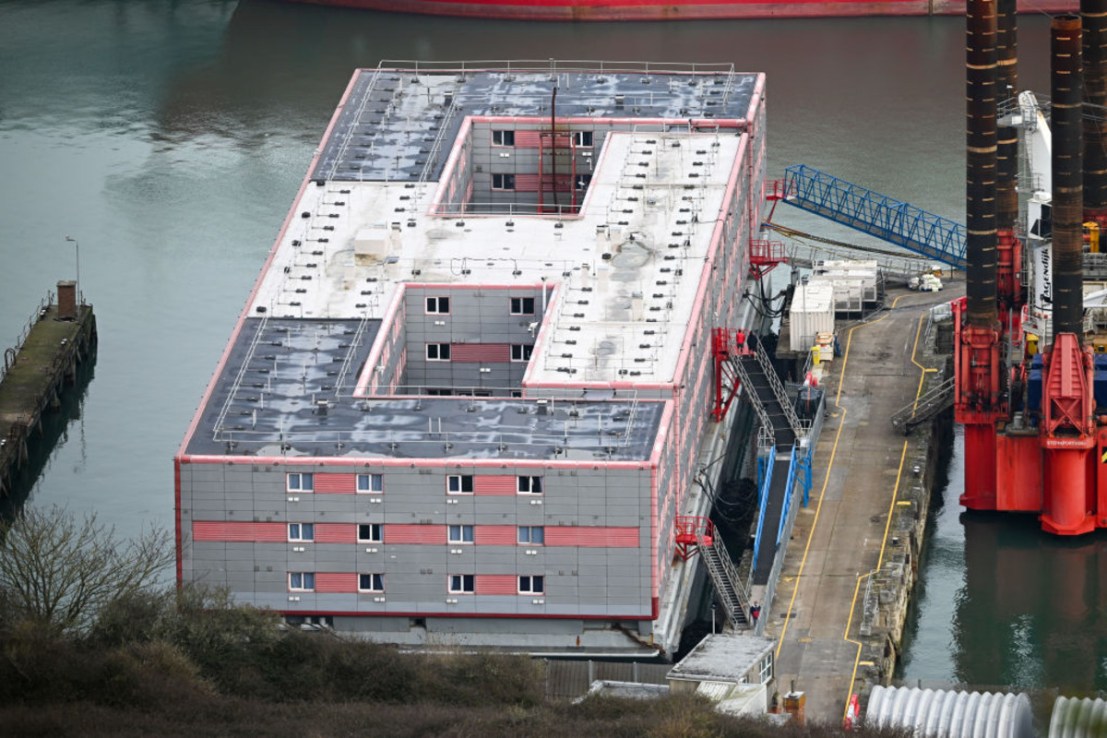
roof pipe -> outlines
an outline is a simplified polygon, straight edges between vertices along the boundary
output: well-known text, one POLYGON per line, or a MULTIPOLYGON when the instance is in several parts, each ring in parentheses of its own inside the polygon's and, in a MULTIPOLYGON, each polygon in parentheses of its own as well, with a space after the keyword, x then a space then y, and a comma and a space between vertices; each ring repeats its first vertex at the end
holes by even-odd
POLYGON ((966 10, 966 96, 967 100, 966 237, 966 268, 967 320, 971 326, 992 329, 997 325, 997 275, 996 178, 997 154, 996 101, 997 54, 996 46, 997 30, 996 0, 968 0, 966 10))

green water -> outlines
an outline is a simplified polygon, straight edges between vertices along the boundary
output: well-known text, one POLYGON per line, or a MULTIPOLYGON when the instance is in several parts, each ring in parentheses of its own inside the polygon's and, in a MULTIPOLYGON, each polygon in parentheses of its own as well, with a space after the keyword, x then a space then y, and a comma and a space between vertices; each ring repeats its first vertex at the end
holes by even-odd
MULTIPOLYGON (((100 345, 95 375, 31 494, 32 501, 94 510, 127 535, 149 523, 172 524, 172 458, 352 69, 385 59, 456 60, 528 58, 733 62, 738 69, 768 73, 770 176, 781 176, 785 164, 806 163, 960 221, 964 213, 963 20, 914 18, 568 25, 457 20, 351 11, 269 2, 74 0, 0 1, 0 344, 12 342, 32 309, 57 280, 74 278, 78 243, 81 286, 99 317, 100 345)), ((1084 689, 1107 688, 1099 560, 1102 542, 1063 544, 1042 539, 1035 526, 990 521, 961 524, 954 481, 938 519, 904 675, 907 679, 1029 686, 1060 682, 1084 689)), ((1048 18, 1024 18, 1020 42, 1023 84, 1045 91, 1048 18)), ((856 241, 855 234, 797 213, 779 212, 778 219, 798 228, 856 241)))

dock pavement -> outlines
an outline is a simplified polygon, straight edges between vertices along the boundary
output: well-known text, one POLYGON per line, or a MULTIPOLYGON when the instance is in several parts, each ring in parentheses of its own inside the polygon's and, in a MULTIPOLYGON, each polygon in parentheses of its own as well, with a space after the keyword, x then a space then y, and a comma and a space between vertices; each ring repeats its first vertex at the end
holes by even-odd
POLYGON ((806 694, 806 717, 834 725, 842 720, 861 658, 861 645, 857 639, 865 579, 879 569, 884 559, 890 519, 903 478, 909 440, 892 428, 890 416, 917 397, 927 368, 916 359, 929 308, 963 294, 963 281, 935 294, 889 289, 885 310, 840 331, 842 353, 821 382, 827 393, 827 420, 814 454, 814 481, 808 506, 799 511, 772 607, 765 621, 765 635, 778 641, 775 669, 778 689, 783 696, 792 686, 806 694))

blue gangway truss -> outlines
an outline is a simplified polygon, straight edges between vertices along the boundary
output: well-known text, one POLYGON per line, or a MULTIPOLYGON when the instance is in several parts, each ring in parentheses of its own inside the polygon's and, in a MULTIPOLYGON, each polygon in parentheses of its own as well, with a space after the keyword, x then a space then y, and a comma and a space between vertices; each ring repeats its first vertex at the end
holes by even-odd
POLYGON ((897 245, 928 258, 961 269, 965 269, 965 229, 963 225, 887 196, 880 194, 804 165, 786 167, 783 201, 791 205, 822 216, 897 245))

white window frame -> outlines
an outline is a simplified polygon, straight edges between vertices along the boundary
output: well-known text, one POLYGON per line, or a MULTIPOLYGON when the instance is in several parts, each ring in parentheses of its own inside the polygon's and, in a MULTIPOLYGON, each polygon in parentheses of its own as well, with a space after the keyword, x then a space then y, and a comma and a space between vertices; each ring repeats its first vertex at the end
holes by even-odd
POLYGON ((510 362, 527 362, 531 359, 533 352, 533 345, 527 344, 511 344, 511 351, 510 362))
POLYGON ((536 595, 545 595, 544 584, 544 575, 520 575, 518 578, 518 590, 519 594, 536 595))
POLYGON ((314 523, 288 523, 288 542, 314 542, 314 523))
POLYGON ((377 523, 358 523, 357 536, 358 543, 383 543, 383 524, 377 523), (369 526, 371 536, 375 531, 376 537, 362 538, 362 526, 369 526))
POLYGON ((467 475, 456 474, 452 475, 447 475, 446 482, 446 490, 448 495, 471 495, 474 493, 475 481, 473 475, 467 475), (469 489, 465 489, 467 483, 469 489), (456 490, 452 488, 456 486, 456 490), (455 485, 454 480, 457 480, 455 485))
POLYGON ((529 297, 519 296, 510 298, 509 314, 514 315, 535 315, 535 297, 529 297), (528 300, 530 309, 527 310, 528 300))
POLYGON ((495 173, 491 175, 492 179, 491 189, 494 191, 515 191, 516 178, 514 174, 508 173, 495 173))
POLYGON ((517 476, 517 494, 540 495, 543 493, 543 477, 539 476, 517 476))
POLYGON ((537 525, 533 526, 520 525, 517 531, 517 541, 519 545, 532 546, 540 546, 544 545, 544 526, 537 525), (534 531, 538 529, 541 541, 534 541, 534 531), (524 540, 524 531, 526 531, 526 540, 524 540))
POLYGON ((769 651, 762 659, 759 665, 760 681, 761 684, 766 684, 773 678, 774 664, 773 653, 769 651))
POLYGON ((303 493, 314 493, 314 473, 310 472, 291 472, 286 474, 286 491, 290 493, 298 492, 303 493))
POLYGON ((578 131, 572 131, 572 143, 574 148, 594 148, 594 132, 589 130, 580 130, 578 131))
POLYGON ((492 146, 497 147, 515 147, 515 131, 510 129, 493 129, 491 132, 491 138, 492 146))
POLYGON ((447 362, 451 361, 451 343, 426 343, 426 359, 429 363, 431 361, 440 362, 447 362))
POLYGON ((380 573, 358 573, 358 592, 367 593, 383 593, 385 590, 384 579, 384 575, 380 573), (363 587, 363 577, 370 577, 369 588, 363 587))
POLYGON ((456 574, 454 575, 448 575, 448 583, 447 581, 448 592, 452 594, 475 594, 475 574, 456 574), (469 588, 464 587, 469 583, 469 588))
POLYGON ((292 592, 315 592, 315 572, 288 572, 288 589, 292 592), (299 587, 294 584, 298 576, 299 580, 299 587))
POLYGON ((358 473, 356 477, 356 492, 359 494, 383 494, 383 475, 379 473, 358 473), (362 490, 362 482, 363 478, 366 482, 366 488, 362 490))
POLYGON ((450 314, 450 298, 447 296, 432 296, 425 298, 425 314, 432 314, 445 315, 450 314))
POLYGON ((450 524, 448 527, 448 543, 452 545, 457 544, 471 545, 475 536, 474 526, 470 524, 450 524), (468 533, 468 540, 466 540, 466 533, 468 533), (457 533, 457 537, 455 537, 455 529, 457 533))

